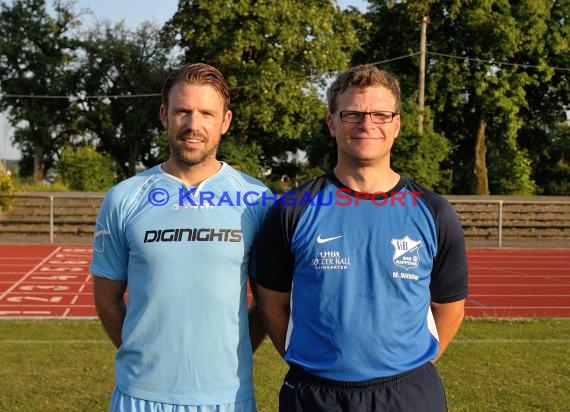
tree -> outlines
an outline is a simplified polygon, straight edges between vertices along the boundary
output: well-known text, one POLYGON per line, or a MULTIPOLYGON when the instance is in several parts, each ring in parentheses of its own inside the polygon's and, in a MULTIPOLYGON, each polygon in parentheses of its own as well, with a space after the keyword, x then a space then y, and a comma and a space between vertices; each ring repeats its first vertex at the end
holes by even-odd
MULTIPOLYGON (((548 65, 554 67, 551 71, 551 76, 533 84, 526 88, 527 105, 521 108, 521 115, 523 123, 519 133, 519 144, 528 152, 533 168, 532 176, 538 187, 538 193, 546 195, 570 195, 570 127, 567 118, 567 111, 570 107, 570 83, 568 67, 570 67, 570 9, 568 1, 553 1, 547 26, 542 43, 543 51, 548 57, 548 65)), ((532 64, 536 62, 529 59, 528 63, 532 64)))
MULTIPOLYGON (((512 1, 504 0, 488 0, 475 2, 470 0, 443 1, 439 0, 395 2, 375 0, 367 16, 377 30, 369 34, 368 46, 382 44, 382 51, 368 57, 378 60, 418 51, 419 35, 419 23, 423 16, 429 16, 426 103, 434 112, 434 129, 443 133, 453 143, 454 151, 449 161, 453 168, 454 191, 462 193, 531 193, 535 191, 530 153, 521 149, 519 133, 524 123, 521 109, 529 105, 528 92, 534 87, 547 88, 554 74, 548 63, 567 35, 560 29, 568 20, 560 17, 563 0, 512 1), (555 46, 545 46, 544 38, 553 38, 555 46)), ((415 90, 414 75, 417 79, 417 65, 410 65, 408 58, 389 63, 404 80, 403 84, 407 92, 415 90)))
POLYGON ((134 175, 139 165, 149 167, 157 164, 157 155, 155 141, 162 129, 159 117, 159 109, 161 102, 160 93, 169 68, 169 52, 160 42, 159 28, 149 23, 144 23, 135 31, 127 30, 122 22, 112 26, 108 22, 100 28, 89 30, 83 43, 85 54, 81 63, 81 80, 80 85, 84 95, 78 105, 81 109, 79 127, 88 132, 97 143, 99 149, 110 154, 120 169, 122 177, 134 175))
POLYGON ((265 2, 255 1, 188 0, 179 2, 178 10, 163 30, 164 35, 183 50, 185 62, 206 62, 220 69, 231 85, 234 119, 227 138, 235 142, 234 147, 249 151, 254 143, 263 149, 262 161, 264 166, 272 168, 274 173, 279 174, 279 166, 287 161, 287 153, 295 152, 304 137, 319 135, 322 120, 326 115, 326 108, 318 94, 324 85, 323 76, 345 68, 351 54, 360 47, 356 37, 356 27, 363 23, 356 12, 341 12, 332 0, 322 0, 265 2))
POLYGON ((564 121, 547 128, 545 127, 538 127, 528 131, 528 135, 536 141, 532 144, 535 150, 531 153, 532 158, 536 159, 533 177, 536 181, 542 195, 549 195, 570 196, 570 126, 568 122, 564 121))
POLYGON ((254 142, 253 142, 241 148, 235 139, 223 137, 223 142, 220 146, 218 151, 219 157, 229 164, 239 169, 240 171, 253 176, 257 176, 260 174, 259 165, 259 159, 262 155, 262 150, 260 146, 254 142))
POLYGON ((79 191, 91 191, 95 192, 108 190, 115 182, 115 167, 110 155, 98 153, 92 146, 86 145, 79 147, 73 147, 69 145, 63 148, 61 156, 56 165, 57 176, 57 180, 63 183, 72 190, 79 191))
POLYGON ((418 134, 417 127, 418 109, 416 99, 408 98, 402 101, 402 124, 399 137, 395 140, 391 158, 392 167, 401 174, 416 180, 430 189, 443 193, 449 193, 451 188, 451 170, 444 162, 451 151, 451 143, 440 133, 436 133, 433 129, 433 115, 428 107, 424 112, 424 133, 418 134))
POLYGON ((45 0, 14 0, 10 6, 2 2, 0 6, 0 81, 1 85, 0 110, 6 110, 8 119, 16 129, 14 136, 15 142, 22 152, 23 157, 20 169, 23 174, 33 174, 36 181, 42 181, 48 168, 53 164, 58 148, 73 135, 72 120, 75 109, 73 102, 66 97, 77 93, 77 75, 70 69, 75 61, 74 53, 79 45, 72 35, 72 30, 79 25, 78 16, 71 7, 70 3, 59 2, 55 4, 55 18, 47 14, 45 0))

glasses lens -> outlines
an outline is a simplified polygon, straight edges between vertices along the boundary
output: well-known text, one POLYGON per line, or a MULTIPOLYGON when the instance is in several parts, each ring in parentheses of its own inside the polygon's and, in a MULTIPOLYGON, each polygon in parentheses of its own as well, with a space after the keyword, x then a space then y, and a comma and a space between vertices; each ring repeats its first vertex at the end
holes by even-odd
POLYGON ((341 111, 340 113, 341 119, 342 121, 350 123, 360 123, 363 117, 364 112, 350 111, 341 111))
POLYGON ((374 112, 370 114, 374 123, 387 123, 392 121, 393 117, 393 116, 392 112, 374 112))
POLYGON ((392 122, 395 113, 388 111, 369 112, 349 111, 340 111, 340 117, 343 122, 352 123, 361 123, 365 115, 370 115, 372 122, 377 124, 381 124, 388 123, 392 122))

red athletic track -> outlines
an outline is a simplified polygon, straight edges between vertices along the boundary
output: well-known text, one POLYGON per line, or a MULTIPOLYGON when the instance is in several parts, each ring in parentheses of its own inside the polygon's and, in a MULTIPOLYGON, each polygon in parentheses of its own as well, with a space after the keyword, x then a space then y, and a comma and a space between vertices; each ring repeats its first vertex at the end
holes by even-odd
POLYGON ((469 297, 466 303, 466 315, 471 316, 516 317, 570 317, 570 249, 532 249, 497 248, 493 249, 468 249, 469 267, 469 297))
MULTIPOLYGON (((470 294, 466 304, 466 316, 515 317, 570 317, 570 249, 533 249, 494 248, 492 249, 468 249, 470 294)), ((91 280, 88 271, 91 255, 90 245, 44 245, 0 244, 0 318, 26 318, 61 317, 66 318, 97 317, 93 305, 91 280)))

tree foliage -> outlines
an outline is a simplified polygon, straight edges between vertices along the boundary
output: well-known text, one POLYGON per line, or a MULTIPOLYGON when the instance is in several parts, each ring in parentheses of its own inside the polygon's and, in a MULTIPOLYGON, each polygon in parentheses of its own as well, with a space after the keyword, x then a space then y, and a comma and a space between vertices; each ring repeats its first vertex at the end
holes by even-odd
POLYGON ((36 180, 42 180, 64 146, 68 144, 75 145, 93 142, 115 159, 121 177, 132 176, 140 165, 147 167, 157 163, 154 137, 162 127, 159 119, 160 91, 169 68, 169 50, 163 47, 160 39, 159 28, 145 22, 136 30, 128 30, 123 23, 113 24, 106 22, 82 32, 78 13, 73 10, 74 3, 57 2, 54 6, 56 18, 48 14, 44 0, 15 0, 11 7, 2 3, 0 26, 0 78, 3 94, 0 98, 0 108, 8 110, 8 117, 15 128, 15 141, 23 153, 21 172, 28 175, 32 166, 36 180))
MULTIPOLYGON (((568 68, 568 7, 562 7, 566 0, 509 1, 505 0, 456 0, 452 2, 442 0, 394 2, 374 0, 368 18, 374 27, 368 35, 368 50, 374 50, 372 46, 381 44, 377 52, 367 56, 361 54, 356 56, 356 60, 371 59, 378 61, 419 51, 419 23, 424 15, 428 17, 428 60, 426 78, 426 103, 434 112, 434 129, 443 134, 452 142, 454 150, 448 162, 453 168, 453 190, 458 193, 486 194, 491 189, 493 193, 534 193, 532 147, 521 148, 521 133, 523 129, 526 109, 532 103, 539 107, 541 103, 529 97, 541 91, 553 116, 559 120, 567 101, 568 80, 563 72, 555 72, 550 65, 555 63, 568 68), (546 45, 545 39, 550 39, 551 43, 546 45)), ((417 54, 410 59, 397 60, 387 65, 402 78, 405 94, 412 95, 417 88, 417 54)))
POLYGON ((77 191, 91 191, 95 192, 108 190, 115 182, 115 166, 111 157, 107 154, 98 153, 92 146, 86 145, 79 147, 64 146, 61 156, 56 165, 57 177, 57 181, 63 183, 72 190, 77 191))
POLYGON ((169 68, 168 52, 160 42, 159 29, 148 22, 143 24, 135 31, 129 30, 121 23, 112 25, 108 22, 102 26, 89 31, 83 44, 85 52, 81 62, 81 81, 80 86, 85 96, 102 97, 98 98, 85 97, 80 101, 81 113, 79 125, 85 133, 90 134, 97 140, 99 149, 110 154, 118 165, 123 177, 134 175, 139 164, 148 167, 156 164, 158 160, 155 148, 155 139, 162 129, 159 117, 159 108, 161 103, 160 92, 169 68))
POLYGON ((56 3, 55 8, 55 18, 48 14, 44 0, 13 0, 11 7, 4 3, 0 3, 0 81, 2 88, 0 99, 0 110, 6 110, 9 121, 16 129, 14 139, 24 155, 19 169, 33 175, 37 181, 43 180, 47 170, 53 164, 54 156, 72 133, 72 125, 76 107, 68 98, 56 98, 56 96, 76 95, 77 75, 70 69, 76 61, 75 52, 79 44, 73 33, 78 24, 78 16, 74 14, 66 3, 56 3))
POLYGON ((560 122, 550 128, 540 127, 536 127, 527 135, 535 141, 531 144, 535 149, 531 156, 535 161, 536 167, 533 168, 533 176, 539 188, 539 194, 548 195, 561 195, 570 196, 570 126, 568 122, 560 122))
POLYGON ((8 197, 2 197, 5 196, 9 196, 15 194, 15 187, 13 179, 11 173, 4 170, 0 169, 0 214, 4 210, 9 210, 12 198, 8 197))
POLYGON ((295 152, 304 137, 318 135, 327 109, 318 94, 323 85, 323 76, 346 68, 351 55, 359 47, 355 30, 362 22, 357 13, 343 13, 331 0, 310 0, 302 2, 287 0, 277 2, 242 0, 227 1, 215 0, 191 0, 179 2, 178 10, 163 32, 183 50, 185 62, 206 62, 219 68, 227 78, 232 88, 232 109, 235 117, 228 136, 247 152, 251 144, 259 145, 263 149, 262 164, 273 168, 275 173, 279 173, 279 165, 287 159, 287 152, 295 152))
POLYGON ((242 147, 239 141, 231 136, 223 137, 223 139, 218 151, 218 158, 224 161, 242 172, 256 177, 260 176, 259 161, 262 155, 262 149, 257 143, 252 142, 242 147))
POLYGON ((444 135, 433 131, 432 116, 429 109, 424 112, 424 132, 420 135, 417 130, 417 123, 418 109, 414 99, 408 98, 403 101, 402 107, 402 124, 399 137, 395 141, 391 157, 392 166, 397 172, 415 180, 429 188, 441 193, 449 193, 451 186, 451 171, 444 162, 451 151, 451 145, 444 135))
POLYGON ((393 168, 437 190, 448 193, 539 194, 570 194, 570 138, 567 116, 570 98, 570 25, 569 0, 405 0, 369 0, 370 8, 364 16, 354 8, 342 12, 333 0, 282 1, 222 0, 180 0, 177 12, 161 30, 146 22, 135 30, 107 22, 83 30, 73 2, 55 1, 52 14, 48 13, 45 0, 0 1, 0 106, 16 131, 14 141, 23 154, 20 171, 41 181, 66 147, 82 147, 87 144, 112 157, 120 178, 134 174, 138 168, 151 166, 168 158, 168 143, 158 117, 161 86, 173 63, 207 62, 219 68, 231 83, 233 123, 219 150, 220 158, 254 176, 271 169, 269 180, 276 187, 297 182, 335 165, 337 148, 326 127, 326 107, 322 96, 327 81, 350 64, 377 63, 395 75, 400 83, 404 101, 402 130, 393 150, 393 168), (420 21, 428 16, 425 115, 424 134, 417 134, 420 21), (306 151, 307 163, 291 154, 306 151), (284 175, 292 180, 281 182, 284 175))

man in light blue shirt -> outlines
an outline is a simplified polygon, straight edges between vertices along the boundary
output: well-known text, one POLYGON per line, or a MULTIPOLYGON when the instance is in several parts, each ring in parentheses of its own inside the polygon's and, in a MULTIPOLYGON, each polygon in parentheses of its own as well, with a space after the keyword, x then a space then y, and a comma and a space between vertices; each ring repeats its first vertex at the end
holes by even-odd
POLYGON ((252 380, 252 353, 265 335, 257 314, 255 296, 248 310, 246 283, 255 237, 265 213, 267 188, 259 181, 237 171, 216 159, 217 148, 232 119, 228 85, 219 70, 205 64, 191 64, 172 73, 163 86, 160 118, 168 134, 171 154, 167 161, 119 183, 106 194, 97 219, 91 268, 94 279, 94 296, 98 315, 107 333, 118 349, 115 364, 116 386, 111 400, 110 411, 252 411, 256 410, 252 380))

